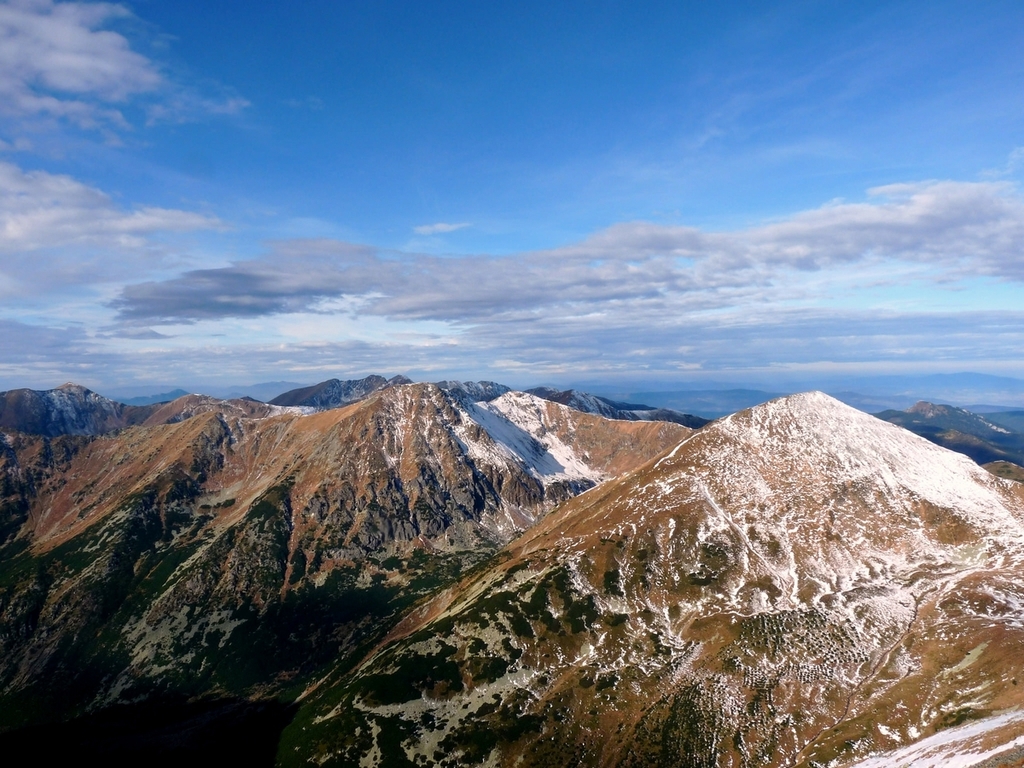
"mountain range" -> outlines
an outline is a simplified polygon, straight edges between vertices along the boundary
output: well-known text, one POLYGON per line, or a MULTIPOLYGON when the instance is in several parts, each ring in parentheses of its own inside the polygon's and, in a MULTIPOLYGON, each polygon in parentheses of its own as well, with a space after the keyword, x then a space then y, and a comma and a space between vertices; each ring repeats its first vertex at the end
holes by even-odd
MULTIPOLYGON (((244 758, 256 764, 321 765, 867 766, 896 764, 1012 764, 1024 746, 1024 590, 1024 485, 997 477, 964 456, 817 392, 784 397, 697 427, 640 416, 655 409, 559 390, 514 391, 493 382, 412 383, 373 377, 304 388, 273 404, 193 395, 132 409, 70 384, 50 392, 0 394, 0 745, 13 750, 47 739, 50 757, 100 757, 108 764, 215 762, 244 758)), ((988 429, 1005 439, 995 418, 922 403, 900 417, 909 428, 988 429)))

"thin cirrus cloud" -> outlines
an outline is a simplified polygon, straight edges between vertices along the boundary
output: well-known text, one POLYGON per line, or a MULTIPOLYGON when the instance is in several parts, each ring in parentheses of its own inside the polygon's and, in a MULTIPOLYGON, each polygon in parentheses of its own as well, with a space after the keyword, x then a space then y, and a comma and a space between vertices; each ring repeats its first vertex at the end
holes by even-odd
POLYGON ((421 235, 431 235, 448 233, 470 227, 472 225, 468 222, 456 223, 451 223, 439 222, 434 224, 415 226, 413 229, 414 233, 421 235))
POLYGON ((575 317, 589 313, 635 325, 664 322, 665 315, 745 307, 781 300, 821 301, 837 281, 856 279, 856 274, 875 270, 882 281, 915 278, 950 282, 981 275, 1015 281, 1024 279, 1024 268, 1019 255, 1024 239, 1024 202, 1011 185, 992 182, 927 182, 870 189, 867 202, 831 204, 746 230, 722 232, 638 222, 617 224, 571 246, 510 256, 445 257, 391 252, 329 240, 295 240, 275 243, 265 256, 221 268, 189 271, 173 279, 128 285, 113 303, 122 322, 187 323, 221 317, 247 317, 324 310, 325 301, 341 297, 358 298, 361 313, 402 320, 436 320, 464 326, 525 322, 530 318, 575 317))
POLYGON ((134 97, 149 96, 157 101, 147 107, 148 122, 182 122, 197 114, 234 114, 250 104, 238 95, 207 97, 171 82, 151 59, 133 50, 125 36, 104 27, 133 16, 125 6, 108 3, 56 3, 51 0, 11 0, 0 5, 0 113, 13 118, 51 117, 88 129, 125 129, 130 126, 121 109, 134 97))

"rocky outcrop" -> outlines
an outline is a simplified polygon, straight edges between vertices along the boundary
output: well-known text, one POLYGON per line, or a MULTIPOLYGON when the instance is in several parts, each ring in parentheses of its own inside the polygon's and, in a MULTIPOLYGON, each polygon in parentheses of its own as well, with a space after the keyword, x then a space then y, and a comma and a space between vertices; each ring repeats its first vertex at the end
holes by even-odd
POLYGON ((457 393, 472 402, 489 402, 512 390, 510 387, 491 381, 464 381, 446 380, 435 383, 439 388, 446 391, 457 393))

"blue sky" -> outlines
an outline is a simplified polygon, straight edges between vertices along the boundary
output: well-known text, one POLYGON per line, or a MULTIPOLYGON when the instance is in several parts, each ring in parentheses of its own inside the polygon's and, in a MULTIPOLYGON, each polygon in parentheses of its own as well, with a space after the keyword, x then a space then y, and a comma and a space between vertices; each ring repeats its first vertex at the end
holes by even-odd
POLYGON ((603 381, 665 387, 706 379, 769 382, 780 377, 976 371, 1022 377, 1024 249, 1024 12, 1018 3, 335 3, 68 3, 0 1, 0 388, 54 386, 70 378, 104 392, 402 373, 418 378, 492 378, 515 384, 603 381))

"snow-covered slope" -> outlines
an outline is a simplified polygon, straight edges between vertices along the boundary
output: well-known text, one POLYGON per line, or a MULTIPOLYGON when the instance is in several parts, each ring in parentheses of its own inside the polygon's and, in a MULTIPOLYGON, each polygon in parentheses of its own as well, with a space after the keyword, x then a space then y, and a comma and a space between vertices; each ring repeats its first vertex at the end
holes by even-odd
POLYGON ((880 754, 857 763, 853 768, 1013 768, 1024 764, 1024 710, 1015 710, 967 724, 941 731, 907 747, 880 754))
MULTIPOLYGON (((371 660, 319 711, 312 760, 330 756, 333 729, 402 732, 407 759, 436 756, 435 744, 449 745, 441 765, 488 758, 495 765, 842 766, 914 742, 956 724, 1024 706, 1024 666, 1024 490, 992 476, 969 460, 817 392, 780 399, 721 420, 683 439, 658 459, 565 504, 509 546, 507 562, 426 607, 392 634, 393 643, 371 660), (381 707, 377 686, 389 670, 414 670, 405 696, 381 707), (474 733, 494 733, 484 754, 473 753, 474 733), (444 685, 438 682, 438 652, 453 665, 444 685)), ((336 754, 375 765, 371 738, 366 751, 352 742, 336 754)), ((538 431, 528 406, 512 397, 507 407, 517 421, 538 431)), ((1004 734, 1011 741, 1024 733, 1024 721, 1013 720, 1004 734)))
POLYGON ((564 406, 550 404, 540 398, 520 392, 508 392, 493 400, 470 408, 467 415, 486 430, 493 440, 521 461, 538 477, 588 480, 595 483, 609 476, 605 468, 591 463, 589 455, 573 447, 577 424, 572 410, 564 406))
POLYGON ((633 468, 657 454, 662 447, 689 434, 691 430, 675 424, 619 422, 592 415, 521 392, 508 391, 489 402, 473 400, 463 388, 443 389, 435 385, 416 384, 396 388, 383 395, 397 431, 404 432, 416 426, 409 423, 408 414, 415 400, 431 401, 440 428, 452 433, 465 457, 459 457, 487 477, 501 499, 500 505, 485 516, 484 523, 502 542, 533 524, 542 512, 609 478, 633 468))

